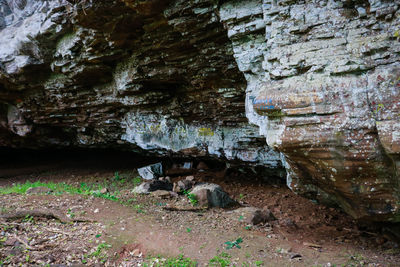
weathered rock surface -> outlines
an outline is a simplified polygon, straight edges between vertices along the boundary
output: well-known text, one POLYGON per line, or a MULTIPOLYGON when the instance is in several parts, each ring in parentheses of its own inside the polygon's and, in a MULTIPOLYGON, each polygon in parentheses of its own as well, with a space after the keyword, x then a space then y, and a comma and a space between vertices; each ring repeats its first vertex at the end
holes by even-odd
POLYGON ((140 176, 144 179, 149 180, 156 179, 162 176, 164 172, 163 173, 163 168, 162 163, 158 163, 150 165, 140 168, 138 168, 138 172, 140 176))
POLYGON ((199 0, 138 1, 132 0, 99 1, 31 0, 22 1, 0 0, 0 146, 41 148, 50 147, 107 147, 154 152, 165 155, 213 156, 270 167, 273 174, 279 174, 282 159, 288 173, 288 185, 295 191, 308 197, 337 204, 356 218, 400 221, 399 163, 400 159, 399 83, 400 71, 400 1, 372 0, 229 0, 225 1, 199 0))
POLYGON ((135 187, 132 191, 133 193, 144 194, 148 194, 152 192, 163 190, 164 191, 172 191, 173 185, 174 184, 164 181, 156 180, 153 180, 145 182, 135 187))
POLYGON ((199 184, 194 187, 190 192, 191 194, 195 195, 199 206, 215 207, 219 207, 223 208, 228 207, 237 203, 229 197, 229 196, 219 185, 211 183, 202 183, 204 184, 199 184))
POLYGON ((283 173, 278 154, 270 149, 256 127, 248 124, 245 115, 244 103, 246 82, 234 59, 231 44, 223 27, 218 18, 218 5, 212 0, 191 1, 169 1, 159 0, 145 1, 121 0, 81 1, 47 0, 8 1, 0 0, 0 146, 41 148, 48 147, 73 147, 130 149, 140 151, 147 150, 164 155, 213 156, 270 167, 276 175, 283 173))
POLYGON ((399 1, 340 1, 326 0, 292 1, 251 0, 247 1, 227 1, 221 7, 220 16, 228 31, 228 36, 233 42, 236 61, 247 79, 246 112, 250 122, 259 125, 261 133, 266 137, 268 145, 281 152, 288 172, 287 183, 294 191, 310 197, 339 204, 344 210, 356 218, 400 221, 399 203, 400 123, 399 117, 400 97, 400 44, 399 40, 400 18, 399 1))

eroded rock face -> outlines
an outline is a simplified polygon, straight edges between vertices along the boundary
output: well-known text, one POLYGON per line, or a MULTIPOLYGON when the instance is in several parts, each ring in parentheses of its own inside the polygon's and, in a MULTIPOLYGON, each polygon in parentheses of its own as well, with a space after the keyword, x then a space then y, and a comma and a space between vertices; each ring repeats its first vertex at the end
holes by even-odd
POLYGON ((42 0, 10 1, 0 0, 0 146, 41 148, 46 147, 108 147, 141 151, 145 150, 164 155, 212 156, 269 167, 272 174, 280 175, 284 173, 278 154, 270 149, 256 127, 249 125, 245 116, 245 94, 246 82, 235 61, 230 40, 218 17, 218 5, 213 0, 191 1, 166 1, 162 0, 142 1, 89 1, 42 0))
POLYGON ((281 174, 281 159, 288 172, 288 185, 295 191, 308 197, 337 204, 356 218, 399 221, 399 177, 400 129, 399 114, 400 42, 399 1, 369 0, 229 0, 225 1, 203 0, 186 1, 180 0, 114 0, 67 0, 0 0, 0 146, 41 148, 48 147, 104 147, 155 152, 164 155, 214 156, 269 167, 274 175, 281 174))
POLYGON ((339 204, 345 211, 357 218, 400 221, 399 212, 399 198, 400 122, 399 117, 400 101, 400 45, 398 34, 400 27, 400 1, 324 1, 320 0, 300 1, 285 1, 253 0, 249 1, 228 1, 222 5, 220 14, 234 46, 235 58, 247 81, 246 112, 250 122, 259 125, 262 134, 266 136, 268 144, 282 153, 288 172, 288 185, 295 191, 310 197, 339 204))

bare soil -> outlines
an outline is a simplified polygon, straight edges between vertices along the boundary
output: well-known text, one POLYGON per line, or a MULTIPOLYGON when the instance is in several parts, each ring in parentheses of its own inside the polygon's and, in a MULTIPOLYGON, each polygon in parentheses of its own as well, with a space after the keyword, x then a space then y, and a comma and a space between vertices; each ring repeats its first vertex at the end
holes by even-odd
MULTIPOLYGON (((78 159, 12 166, 0 163, 0 188, 27 181, 62 182, 78 186, 83 182, 90 184, 100 184, 119 197, 120 202, 84 195, 22 195, 16 194, 0 195, 0 214, 8 214, 23 210, 47 210, 71 218, 70 222, 61 222, 57 219, 38 216, 12 219, 0 219, 0 262, 11 266, 54 265, 58 264, 69 265, 141 266, 143 262, 158 255, 162 258, 175 257, 181 254, 198 262, 200 266, 206 266, 212 258, 227 252, 231 266, 399 266, 400 260, 398 245, 387 235, 368 227, 360 226, 347 215, 335 209, 316 204, 294 194, 285 185, 270 185, 253 176, 231 174, 226 176, 220 169, 194 173, 196 180, 217 183, 235 199, 245 206, 268 207, 274 214, 277 220, 268 224, 248 227, 232 209, 211 209, 197 212, 185 211, 166 211, 163 207, 177 202, 176 198, 162 199, 149 195, 136 195, 131 192, 133 178, 137 176, 135 163, 122 164, 119 160, 94 161, 78 159), (243 241, 238 248, 227 249, 225 242, 237 240, 240 236, 243 241), (113 179, 115 170, 125 179, 117 182, 113 179)), ((176 176, 175 180, 185 178, 176 176)))

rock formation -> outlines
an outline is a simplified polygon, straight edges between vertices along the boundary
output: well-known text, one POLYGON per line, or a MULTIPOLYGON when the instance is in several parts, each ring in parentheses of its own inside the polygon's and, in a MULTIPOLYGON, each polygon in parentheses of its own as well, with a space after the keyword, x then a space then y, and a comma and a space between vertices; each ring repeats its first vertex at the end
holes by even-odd
POLYGON ((399 163, 400 143, 399 97, 400 77, 400 1, 376 0, 151 0, 147 1, 131 0, 0 0, 0 146, 37 148, 56 147, 113 148, 155 152, 161 155, 213 156, 267 167, 275 174, 279 174, 282 161, 287 171, 287 181, 292 190, 311 198, 336 204, 354 217, 383 221, 400 221, 399 163))
POLYGON ((355 218, 368 218, 374 220, 391 220, 400 221, 399 213, 400 127, 400 93, 400 44, 399 40, 400 20, 399 1, 381 1, 377 0, 363 1, 260 1, 230 1, 222 5, 220 15, 228 30, 228 36, 233 42, 235 57, 247 80, 246 113, 251 123, 259 125, 261 133, 266 137, 268 145, 282 152, 288 174, 287 183, 293 190, 306 196, 336 203, 355 218))

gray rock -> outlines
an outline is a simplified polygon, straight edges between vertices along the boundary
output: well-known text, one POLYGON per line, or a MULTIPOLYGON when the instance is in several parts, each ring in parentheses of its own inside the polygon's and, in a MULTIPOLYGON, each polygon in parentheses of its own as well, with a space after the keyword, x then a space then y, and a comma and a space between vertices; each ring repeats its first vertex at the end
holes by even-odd
POLYGON ((163 175, 163 168, 162 163, 157 163, 155 164, 149 165, 138 169, 138 172, 141 177, 146 180, 150 180, 155 179, 163 175))
POLYGON ((172 197, 171 193, 170 191, 162 190, 157 190, 151 193, 151 195, 153 195, 155 197, 163 199, 167 199, 172 197))
POLYGON ((26 190, 26 194, 48 194, 53 192, 50 188, 42 186, 40 187, 31 187, 26 190))
POLYGON ((243 221, 248 224, 256 225, 262 223, 264 223, 276 220, 275 216, 273 215, 271 211, 266 208, 262 209, 261 209, 254 207, 243 207, 235 210, 235 211, 239 216, 243 216, 243 221))
POLYGON ((191 189, 194 184, 194 181, 189 180, 185 179, 186 180, 181 180, 177 182, 174 183, 173 187, 173 191, 177 193, 191 189))
POLYGON ((160 190, 172 191, 173 186, 171 183, 164 181, 156 180, 152 180, 143 183, 138 186, 135 187, 132 191, 133 193, 144 194, 148 194, 155 191, 160 190))
POLYGON ((166 177, 159 177, 160 182, 161 181, 164 181, 170 183, 171 183, 171 178, 168 176, 164 176, 166 177))
POLYGON ((205 205, 209 207, 219 207, 223 208, 236 204, 236 202, 229 197, 229 196, 219 185, 210 183, 202 183, 204 184, 199 184, 194 187, 191 191, 190 193, 194 194, 198 200, 198 204, 203 206, 205 205))

